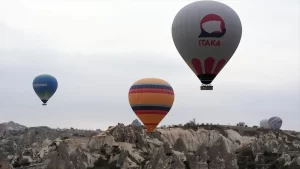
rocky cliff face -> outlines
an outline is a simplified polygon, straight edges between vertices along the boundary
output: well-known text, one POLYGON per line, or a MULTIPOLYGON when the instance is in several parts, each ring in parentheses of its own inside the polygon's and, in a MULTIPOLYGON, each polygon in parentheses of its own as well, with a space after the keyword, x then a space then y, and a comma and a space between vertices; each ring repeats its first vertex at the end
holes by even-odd
POLYGON ((278 133, 268 130, 262 130, 253 128, 222 126, 189 126, 157 129, 154 133, 146 133, 142 127, 132 126, 126 126, 121 123, 104 131, 100 132, 70 129, 66 130, 51 129, 47 127, 40 127, 30 128, 19 131, 9 131, 0 137, 0 169, 22 168, 35 169, 147 169, 300 169, 300 136, 298 132, 282 131, 278 133))
POLYGON ((134 126, 142 126, 142 124, 137 120, 139 119, 135 119, 132 123, 131 125, 134 126))
POLYGON ((11 130, 24 130, 28 127, 19 124, 12 121, 8 122, 2 123, 0 123, 0 131, 11 130))

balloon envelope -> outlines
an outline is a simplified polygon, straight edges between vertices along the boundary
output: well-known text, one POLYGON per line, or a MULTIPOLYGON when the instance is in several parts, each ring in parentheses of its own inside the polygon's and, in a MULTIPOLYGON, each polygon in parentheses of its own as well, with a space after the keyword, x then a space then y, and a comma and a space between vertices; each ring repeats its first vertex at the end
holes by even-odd
POLYGON ((167 115, 171 108, 173 104, 174 100, 174 92, 171 86, 165 81, 161 79, 153 78, 146 78, 136 81, 131 87, 128 96, 131 107, 135 113, 145 126, 148 132, 152 132, 166 115, 167 115))
POLYGON ((276 130, 280 129, 282 125, 282 123, 283 123, 281 118, 279 117, 271 117, 268 121, 268 123, 271 129, 276 130))
POLYGON ((44 104, 48 103, 47 102, 53 95, 56 91, 58 86, 58 83, 55 77, 54 77, 50 75, 44 74, 36 77, 33 81, 33 88, 38 97, 39 97, 44 104))
POLYGON ((197 76, 202 83, 206 85, 210 84, 222 69, 228 62, 236 50, 240 42, 242 31, 242 27, 241 22, 236 12, 228 6, 222 3, 214 1, 198 1, 187 5, 178 12, 173 21, 172 28, 172 35, 175 46, 182 57, 187 64, 197 76))
POLYGON ((269 124, 268 119, 264 119, 260 121, 260 127, 266 129, 270 129, 270 128, 269 124))

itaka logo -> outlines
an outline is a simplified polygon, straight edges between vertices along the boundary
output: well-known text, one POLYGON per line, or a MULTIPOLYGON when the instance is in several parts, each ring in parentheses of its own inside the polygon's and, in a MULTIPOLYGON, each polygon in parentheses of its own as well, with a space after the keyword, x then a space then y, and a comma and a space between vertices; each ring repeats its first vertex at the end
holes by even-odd
POLYGON ((43 84, 34 84, 33 87, 42 87, 47 86, 47 83, 43 84))
POLYGON ((199 40, 199 45, 202 46, 219 46, 221 45, 219 40, 206 39, 201 39, 203 38, 220 38, 225 35, 226 31, 225 23, 223 19, 218 15, 214 14, 209 14, 205 16, 204 16, 200 22, 200 26, 201 32, 198 38, 202 38, 199 40))

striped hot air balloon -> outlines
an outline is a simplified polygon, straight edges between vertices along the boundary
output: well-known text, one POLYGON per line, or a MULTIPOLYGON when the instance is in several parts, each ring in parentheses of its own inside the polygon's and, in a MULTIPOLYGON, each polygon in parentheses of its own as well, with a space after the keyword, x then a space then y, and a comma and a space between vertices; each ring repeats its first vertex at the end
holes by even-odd
POLYGON ((161 79, 155 78, 145 78, 137 81, 132 85, 129 91, 129 102, 132 108, 135 113, 145 126, 148 132, 153 132, 157 126, 168 113, 173 105, 174 99, 174 92, 172 88, 169 83, 161 79))
POLYGON ((281 128, 282 124, 282 119, 279 117, 271 117, 268 121, 270 128, 274 130, 279 130, 281 128))

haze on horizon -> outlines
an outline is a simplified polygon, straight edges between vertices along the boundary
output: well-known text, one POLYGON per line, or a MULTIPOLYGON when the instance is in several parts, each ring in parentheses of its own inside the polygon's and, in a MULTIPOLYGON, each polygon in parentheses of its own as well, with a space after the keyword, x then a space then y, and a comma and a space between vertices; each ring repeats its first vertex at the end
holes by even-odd
POLYGON ((162 78, 171 84, 175 93, 175 101, 171 110, 160 125, 185 123, 195 118, 198 123, 230 124, 234 125, 240 122, 244 122, 249 126, 258 125, 261 119, 279 115, 283 120, 282 129, 300 130, 300 124, 299 31, 299 12, 300 0, 290 0, 284 4, 281 0, 243 1, 218 0, 233 8, 238 14, 242 22, 243 30, 242 38, 239 46, 233 57, 213 82, 214 91, 199 91, 200 82, 190 69, 181 58, 174 45, 171 33, 171 26, 176 13, 184 6, 195 1, 189 0, 162 0, 158 1, 154 0, 51 0, 46 1, 32 0, 0 0, 0 123, 9 121, 13 121, 28 126, 44 126, 65 128, 105 129, 109 126, 119 123, 130 124, 136 117, 128 103, 128 91, 133 82, 141 78, 148 77, 162 78), (32 89, 32 80, 38 75, 45 73, 50 74, 58 78, 58 90, 48 103, 48 107, 44 107, 32 89))

